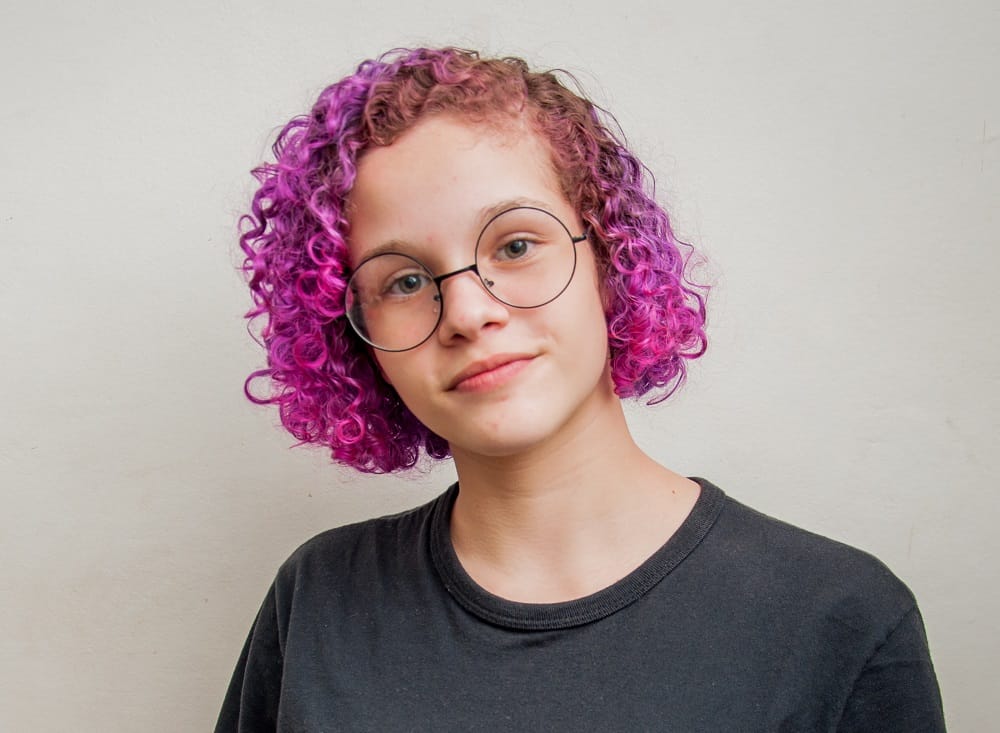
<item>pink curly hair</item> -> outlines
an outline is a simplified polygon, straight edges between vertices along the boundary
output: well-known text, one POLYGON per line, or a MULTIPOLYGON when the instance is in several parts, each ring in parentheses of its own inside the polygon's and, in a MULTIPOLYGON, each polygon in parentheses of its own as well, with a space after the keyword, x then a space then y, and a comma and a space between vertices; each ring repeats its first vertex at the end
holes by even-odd
POLYGON ((604 273, 612 376, 619 397, 639 397, 656 390, 649 403, 663 401, 678 388, 686 376, 686 360, 701 356, 706 348, 704 286, 696 286, 685 277, 686 261, 664 210, 652 199, 649 173, 612 130, 613 119, 562 84, 553 72, 535 73, 517 58, 483 59, 474 51, 447 48, 396 50, 361 64, 355 73, 323 90, 309 115, 294 118, 283 128, 273 147, 275 160, 252 171, 260 184, 241 223, 244 264, 254 302, 247 318, 267 317, 259 333, 268 356, 268 368, 251 373, 244 387, 249 400, 278 405, 282 423, 300 442, 328 445, 335 460, 366 472, 389 472, 414 466, 423 452, 436 459, 449 455, 448 443, 421 424, 381 376, 369 349, 351 329, 344 316, 344 293, 349 271, 347 202, 361 155, 370 147, 387 146, 424 116, 450 112, 479 123, 521 117, 547 142, 563 190, 589 227, 592 245, 604 273), (271 395, 259 398, 250 391, 253 380, 265 377, 270 379, 271 395))

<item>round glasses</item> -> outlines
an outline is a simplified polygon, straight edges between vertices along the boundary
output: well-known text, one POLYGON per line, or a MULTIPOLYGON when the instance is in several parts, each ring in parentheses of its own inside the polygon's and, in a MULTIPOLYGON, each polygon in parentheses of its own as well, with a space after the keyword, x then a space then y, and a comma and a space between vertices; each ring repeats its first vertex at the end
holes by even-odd
POLYGON ((430 338, 440 323, 443 310, 441 283, 448 278, 470 271, 477 275, 488 293, 498 301, 514 308, 527 309, 544 306, 559 297, 570 284, 576 268, 576 244, 587 239, 587 234, 573 236, 563 222, 543 209, 525 206, 508 209, 489 219, 477 239, 474 264, 437 277, 415 257, 395 252, 377 254, 362 261, 349 278, 345 295, 345 308, 348 321, 361 338, 376 349, 395 352, 416 348, 430 338))

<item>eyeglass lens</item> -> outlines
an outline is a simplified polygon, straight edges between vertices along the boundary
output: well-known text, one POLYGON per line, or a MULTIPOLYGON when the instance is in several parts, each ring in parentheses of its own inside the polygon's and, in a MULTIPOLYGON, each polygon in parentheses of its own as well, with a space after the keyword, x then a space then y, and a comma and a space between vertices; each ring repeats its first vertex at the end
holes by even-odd
MULTIPOLYGON (((542 209, 520 207, 503 212, 489 221, 479 236, 475 253, 475 268, 485 288, 497 300, 516 308, 540 307, 557 298, 570 284, 576 265, 576 241, 561 221, 542 209)), ((441 318, 442 298, 439 282, 450 276, 437 278, 416 258, 400 253, 385 253, 363 261, 351 277, 346 294, 347 317, 358 334, 373 347, 389 351, 403 351, 418 346, 434 332, 441 318)))

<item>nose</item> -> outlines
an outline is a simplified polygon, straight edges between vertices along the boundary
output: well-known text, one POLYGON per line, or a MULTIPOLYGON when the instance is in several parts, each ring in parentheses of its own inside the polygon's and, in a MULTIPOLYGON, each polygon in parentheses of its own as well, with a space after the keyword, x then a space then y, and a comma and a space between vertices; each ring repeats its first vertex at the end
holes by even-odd
POLYGON ((479 337, 484 329, 496 328, 506 324, 509 319, 509 312, 506 306, 491 295, 480 278, 474 265, 439 278, 442 313, 437 332, 438 339, 446 345, 460 339, 473 340, 479 337))

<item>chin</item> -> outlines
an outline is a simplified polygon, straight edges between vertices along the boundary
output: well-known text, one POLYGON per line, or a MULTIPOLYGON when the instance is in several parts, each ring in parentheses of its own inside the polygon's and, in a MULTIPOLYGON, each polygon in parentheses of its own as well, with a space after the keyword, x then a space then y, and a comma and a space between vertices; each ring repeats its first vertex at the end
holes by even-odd
POLYGON ((529 453, 566 435, 572 415, 563 415, 561 420, 557 418, 558 412, 550 408, 544 415, 529 409, 502 411, 489 419, 472 425, 467 424, 451 432, 455 439, 448 439, 453 451, 490 458, 511 458, 529 453))

